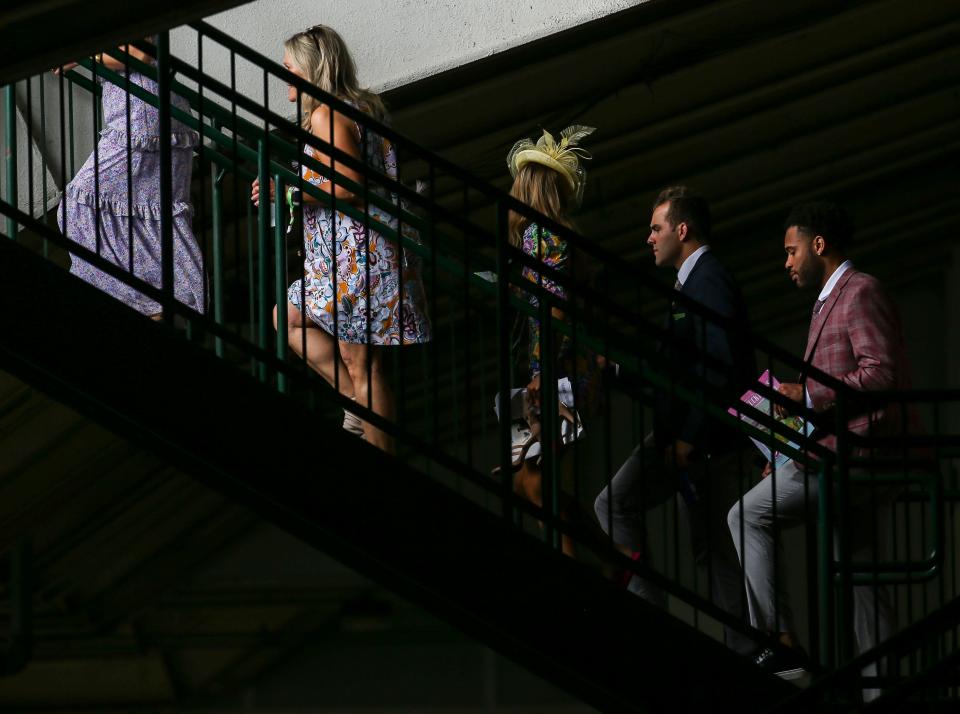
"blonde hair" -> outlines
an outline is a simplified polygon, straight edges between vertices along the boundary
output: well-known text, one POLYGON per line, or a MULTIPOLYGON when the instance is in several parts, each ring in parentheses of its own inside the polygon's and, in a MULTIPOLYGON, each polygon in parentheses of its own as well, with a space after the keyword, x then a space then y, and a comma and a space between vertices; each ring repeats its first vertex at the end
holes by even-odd
MULTIPOLYGON (((342 37, 332 28, 322 25, 317 25, 294 35, 285 41, 284 47, 304 75, 305 79, 323 91, 354 104, 362 111, 380 121, 385 121, 387 114, 385 106, 377 94, 359 86, 355 64, 342 37)), ((311 114, 322 102, 304 93, 302 101, 302 126, 309 130, 311 114)))
MULTIPOLYGON (((530 163, 524 165, 518 170, 511 188, 510 195, 560 224, 572 228, 573 226, 567 215, 573 196, 566 178, 556 171, 540 164, 530 163)), ((524 232, 531 223, 530 219, 511 210, 508 220, 508 231, 510 243, 518 247, 522 245, 524 232)))

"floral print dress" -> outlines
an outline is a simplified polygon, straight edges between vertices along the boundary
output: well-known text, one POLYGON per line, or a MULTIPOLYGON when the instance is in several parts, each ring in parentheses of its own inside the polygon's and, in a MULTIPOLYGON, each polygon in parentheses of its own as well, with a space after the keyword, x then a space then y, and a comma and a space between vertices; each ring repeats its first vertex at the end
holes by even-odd
MULTIPOLYGON (((305 258, 303 279, 295 281, 288 289, 288 301, 300 310, 304 300, 309 317, 324 330, 342 342, 378 345, 406 345, 428 342, 431 338, 431 325, 425 310, 426 303, 419 258, 408 250, 402 250, 397 242, 366 226, 341 210, 333 211, 327 205, 304 202, 303 209, 305 258)), ((396 151, 389 141, 368 131, 364 140, 361 126, 355 124, 359 146, 365 147, 364 160, 372 168, 394 180, 397 176, 396 151)), ((398 226, 397 217, 371 204, 367 212, 371 219, 396 231, 398 226)), ((304 165, 301 174, 306 181, 319 186, 329 179, 304 165)), ((390 199, 396 205, 395 196, 372 186, 370 190, 390 199)), ((321 153, 306 145, 303 153, 318 159, 321 153)), ((416 232, 404 225, 404 235, 417 239, 416 232)))
MULTIPOLYGON (((567 242, 555 234, 532 223, 524 232, 521 247, 524 253, 535 258, 544 265, 560 272, 566 272, 567 268, 569 251, 567 242)), ((541 349, 540 319, 530 316, 528 320, 528 347, 529 369, 531 378, 541 372, 541 349)), ((525 266, 522 270, 522 276, 526 279, 538 284, 544 289, 562 299, 566 300, 566 294, 562 287, 552 280, 525 266)), ((561 343, 561 356, 569 349, 569 337, 563 336, 561 343)), ((525 292, 530 304, 536 307, 539 303, 535 295, 525 292)))
MULTIPOLYGON (((599 369, 596 364, 595 354, 581 346, 574 350, 571 338, 564 334, 556 343, 558 347, 556 356, 557 374, 559 378, 567 377, 574 383, 577 408, 591 410, 596 407, 598 397, 599 369)), ((544 228, 531 223, 524 232, 521 247, 524 253, 535 258, 544 265, 562 273, 569 271, 569 245, 563 238, 544 228)), ((540 373, 542 365, 541 344, 541 324, 538 318, 529 316, 527 320, 528 332, 528 352, 529 374, 531 379, 540 373)), ((563 287, 548 277, 525 265, 521 273, 524 278, 540 285, 543 289, 565 301, 568 295, 563 287)), ((533 292, 522 291, 522 295, 535 307, 540 304, 533 292)))

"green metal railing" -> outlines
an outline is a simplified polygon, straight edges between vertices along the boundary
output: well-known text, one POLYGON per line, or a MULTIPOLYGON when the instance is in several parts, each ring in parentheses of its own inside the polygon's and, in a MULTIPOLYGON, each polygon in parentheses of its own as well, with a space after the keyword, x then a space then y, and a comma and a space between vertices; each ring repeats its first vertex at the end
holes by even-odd
MULTIPOLYGON (((28 133, 34 125, 33 87, 39 83, 40 126, 46 136, 51 102, 58 107, 61 189, 83 143, 73 93, 91 101, 94 130, 99 81, 124 88, 127 99, 127 197, 132 205, 130 106, 133 99, 155 108, 161 137, 169 135, 173 121, 200 134, 194 228, 205 251, 208 307, 202 315, 175 300, 170 145, 160 141, 162 278, 155 286, 133 275, 132 212, 130 266, 119 266, 97 251, 83 248, 35 213, 32 163, 26 187, 18 187, 17 85, 5 87, 5 186, 0 211, 7 217, 5 235, 80 258, 161 304, 168 326, 185 325, 187 337, 288 395, 322 409, 342 407, 395 438, 398 454, 557 549, 572 541, 583 558, 636 573, 687 607, 690 624, 718 636, 721 625, 765 646, 779 647, 775 637, 751 628, 743 613, 728 613, 712 601, 709 583, 683 548, 677 499, 648 515, 654 561, 638 563, 618 553, 592 520, 571 514, 607 484, 628 451, 650 430, 649 390, 661 390, 802 463, 821 495, 806 533, 807 643, 817 665, 827 671, 849 672, 855 657, 850 622, 854 586, 891 586, 902 594, 910 618, 929 614, 928 588, 939 588, 938 607, 958 594, 953 506, 957 495, 956 473, 950 489, 944 486, 960 437, 943 426, 958 414, 960 392, 868 394, 870 403, 927 409, 928 436, 907 430, 883 442, 847 432, 848 415, 863 407, 865 397, 740 325, 643 276, 576 232, 553 222, 337 98, 329 96, 206 23, 196 23, 197 61, 171 56, 166 32, 155 45, 134 44, 157 59, 148 64, 116 49, 127 70, 112 70, 87 58, 80 63, 93 77, 74 70, 44 86, 43 77, 26 79, 21 97, 28 133), (331 388, 291 353, 284 312, 289 283, 304 272, 290 267, 292 253, 302 248, 304 211, 323 209, 356 222, 367 241, 375 234, 399 252, 399 285, 408 264, 423 277, 434 338, 425 345, 389 348, 387 358, 396 391, 395 414, 384 414, 339 394, 339 371, 331 388), (678 306, 698 317, 702 338, 708 324, 746 336, 770 373, 804 373, 837 392, 837 407, 827 425, 839 436, 836 452, 805 438, 793 449, 774 437, 798 438, 773 415, 773 406, 791 403, 764 384, 753 387, 770 402, 767 413, 740 403, 738 411, 762 425, 759 430, 727 412, 731 395, 707 380, 692 383, 656 346, 674 340, 664 325, 644 317, 653 305, 678 306), (510 420, 495 421, 493 395, 508 405, 511 390, 527 382, 512 333, 519 319, 539 319, 543 360, 541 406, 542 506, 514 494, 510 420), (309 96, 359 125, 361 141, 390 141, 414 170, 394 179, 305 130, 269 106, 270 87, 282 84, 297 88, 296 116, 309 96), (594 375, 597 406, 574 402, 587 425, 587 437, 562 448, 557 408, 556 378, 566 375, 576 385, 582 373, 562 374, 551 356, 566 339, 592 374, 595 354, 638 377, 631 386, 594 375), (849 553, 851 491, 895 489, 903 556, 854 562, 849 553), (556 271, 507 241, 507 224, 512 211, 559 235, 577 249, 577 259, 569 271, 556 271), (299 207, 292 217, 298 230, 287 236, 289 218, 281 198, 289 185, 302 190, 320 209, 299 207), (263 96, 256 99, 235 89, 238 58, 262 78, 263 96), (229 80, 204 70, 205 45, 229 52, 229 80), (349 203, 303 180, 302 170, 310 169, 358 198, 349 203), (522 275, 523 268, 563 288, 562 296, 522 275), (259 208, 253 210, 246 185, 260 180, 259 208), (133 73, 156 80, 158 92, 130 80, 133 73), (331 166, 303 153, 308 145, 331 159, 331 166), (271 209, 267 185, 272 178, 277 199, 271 209), (346 168, 363 177, 358 183, 341 173, 346 168), (180 108, 170 97, 181 97, 191 109, 180 108), (24 207, 18 188, 30 197, 24 207)), ((678 345, 706 370, 731 376, 730 365, 692 345, 678 345)), ((747 444, 738 477, 740 494, 750 489, 759 473, 747 444)), ((41 175, 46 182, 49 160, 45 145, 39 153, 41 175)), ((33 135, 27 133, 26 161, 34 161, 33 135)), ((801 410, 807 419, 823 422, 824 416, 801 410)), ((363 448, 345 437, 344 448, 363 448)), ((775 545, 785 536, 773 526, 775 545)))

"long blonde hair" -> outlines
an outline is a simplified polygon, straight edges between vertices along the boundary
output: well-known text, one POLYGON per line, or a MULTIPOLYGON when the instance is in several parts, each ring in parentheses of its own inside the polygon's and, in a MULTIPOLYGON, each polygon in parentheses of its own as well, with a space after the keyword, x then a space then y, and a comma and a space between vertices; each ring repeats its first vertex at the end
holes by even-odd
MULTIPOLYGON (((511 196, 566 227, 574 227, 567 215, 573 197, 565 178, 556 171, 537 163, 526 163, 518 171, 510 191, 511 196)), ((524 232, 531 223, 530 219, 511 210, 508 219, 508 230, 510 243, 515 246, 521 246, 524 232)))
MULTIPOLYGON (((362 111, 380 121, 385 121, 387 114, 385 106, 377 94, 359 86, 355 64, 342 37, 332 28, 322 25, 316 25, 287 39, 284 44, 285 49, 303 73, 306 79, 320 89, 341 99, 352 102, 362 111)), ((309 129, 312 112, 322 103, 316 99, 304 93, 302 100, 302 127, 309 129)))

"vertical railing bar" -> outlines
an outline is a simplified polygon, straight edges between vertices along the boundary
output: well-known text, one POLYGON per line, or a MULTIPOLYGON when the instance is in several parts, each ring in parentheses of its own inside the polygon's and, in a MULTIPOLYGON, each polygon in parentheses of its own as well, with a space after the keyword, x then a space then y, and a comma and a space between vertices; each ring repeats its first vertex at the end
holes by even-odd
MULTIPOLYGON (((230 68, 231 104, 231 121, 232 155, 234 172, 232 183, 232 206, 234 214, 233 218, 234 250, 233 260, 234 264, 234 282, 241 282, 241 217, 244 212, 247 237, 246 242, 248 249, 251 241, 250 232, 252 221, 252 203, 249 199, 244 201, 244 209, 240 210, 239 174, 237 170, 240 165, 237 126, 236 84, 236 53, 230 49, 229 64, 230 68)), ((247 290, 248 300, 252 298, 252 288, 253 282, 248 270, 247 290)), ((255 361, 251 358, 250 362, 251 372, 255 369, 255 361)), ((242 321, 238 320, 238 327, 242 333, 242 321)), ((250 315, 254 311, 250 307, 250 315)), ((253 335, 248 335, 251 340, 253 335)))
MULTIPOLYGON (((76 157, 75 142, 74 119, 74 92, 75 88, 73 83, 69 83, 68 106, 70 133, 69 137, 70 141, 70 169, 71 175, 75 175, 76 171, 76 157)), ((98 101, 96 89, 96 84, 94 83, 92 91, 92 101, 98 101)))
MULTIPOLYGON (((44 73, 40 73, 38 77, 39 81, 40 123, 40 148, 39 152, 40 164, 41 195, 43 204, 43 216, 45 224, 47 219, 47 208, 48 204, 47 193, 47 173, 48 169, 47 154, 48 149, 47 144, 46 119, 45 104, 44 73)), ((44 244, 46 250, 47 242, 45 239, 44 244)), ((47 257, 45 252, 44 257, 47 257)))
MULTIPOLYGON (((274 216, 275 228, 274 232, 275 272, 275 291, 277 315, 276 326, 276 356, 281 362, 285 362, 287 355, 288 331, 288 322, 285 318, 286 314, 285 309, 281 313, 281 307, 285 308, 286 303, 286 260, 284 218, 284 203, 281 197, 285 195, 285 188, 281 174, 277 172, 274 177, 275 212, 274 216)), ((277 370, 277 388, 282 394, 287 392, 287 377, 283 370, 277 370)))
MULTIPOLYGON (((555 462, 556 450, 557 408, 554 402, 557 387, 555 370, 556 358, 553 336, 551 295, 545 286, 543 272, 541 268, 534 275, 539 294, 536 301, 539 323, 539 355, 541 447, 541 508, 543 512, 544 539, 550 548, 557 549, 559 532, 556 527, 557 502, 555 462)), ((536 257, 539 265, 544 266, 545 229, 531 223, 536 250, 536 257)), ((531 376, 528 371, 527 378, 531 376)))
POLYGON ((838 626, 839 634, 840 662, 847 663, 853 656, 852 606, 852 585, 849 519, 850 510, 849 491, 850 485, 849 446, 847 438, 846 399, 841 391, 837 396, 837 448, 838 470, 838 503, 837 516, 838 532, 839 574, 840 588, 838 626))
MULTIPOLYGON (((956 514, 956 500, 950 498, 949 517, 950 525, 949 530, 951 547, 950 568, 953 585, 951 592, 951 597, 956 597, 960 591, 960 573, 957 568, 957 551, 956 514)), ((951 650, 957 650, 960 631, 960 622, 951 629, 951 650)), ((950 489, 955 492, 957 488, 957 472, 955 467, 950 467, 950 489)), ((960 691, 960 687, 955 685, 952 689, 952 696, 956 697, 960 691)))
MULTIPOLYGON (((429 347, 433 367, 431 371, 432 405, 432 417, 431 421, 434 447, 438 446, 440 442, 439 435, 439 371, 438 367, 439 351, 439 342, 438 335, 434 334, 429 347)), ((435 220, 432 210, 428 226, 428 232, 430 244, 431 295, 430 293, 431 307, 430 313, 434 316, 438 315, 437 301, 438 285, 437 258, 437 244, 435 220)), ((434 164, 431 162, 429 166, 429 200, 432 209, 436 204, 436 177, 434 164)))
MULTIPOLYGON (((809 605, 808 623, 809 643, 810 652, 817 664, 823 665, 820 643, 820 601, 818 597, 818 578, 821 572, 817 567, 817 528, 809 525, 817 523, 814 519, 818 517, 816 506, 811 498, 810 480, 811 476, 810 462, 805 461, 803 465, 804 520, 805 542, 807 554, 807 572, 814 576, 807 579, 807 594, 809 605)), ((806 399, 806 384, 803 388, 804 402, 806 399)), ((825 497, 821 490, 819 498, 825 497)))
MULTIPOLYGON (((460 423, 461 419, 460 401, 461 395, 458 375, 460 371, 457 364, 457 328, 455 294, 452 284, 448 298, 450 333, 450 370, 451 378, 450 393, 452 432, 445 441, 453 446, 452 450, 459 458, 461 453, 459 446, 461 437, 460 423)), ((462 479, 458 479, 458 493, 461 492, 462 479)), ((460 325, 467 325, 469 322, 463 321, 460 325)))
MULTIPOLYGON (((41 167, 41 197, 43 204, 43 215, 44 223, 47 223, 48 213, 48 197, 47 174, 48 170, 47 151, 48 153, 46 122, 45 101, 44 73, 40 73, 39 78, 40 112, 40 151, 39 151, 41 167)), ((43 249, 45 258, 48 257, 49 251, 48 241, 44 238, 43 249)), ((72 86, 70 96, 72 101, 72 86)))
MULTIPOLYGON (((612 453, 612 427, 613 417, 610 390, 607 389, 604 399, 604 421, 603 438, 604 446, 603 450, 604 458, 603 469, 605 490, 608 495, 607 502, 608 506, 606 514, 597 514, 598 518, 603 518, 606 522, 607 540, 612 551, 617 545, 614 540, 612 479, 614 475, 612 471, 613 466, 612 453)), ((616 370, 610 359, 610 316, 604 311, 603 324, 603 338, 605 369, 616 370)), ((601 283, 604 298, 609 299, 609 284, 610 280, 607 266, 603 265, 601 273, 601 283)), ((640 513, 640 531, 645 534, 646 522, 646 516, 641 502, 640 513)), ((642 435, 637 443, 642 443, 642 435)), ((641 413, 641 422, 644 421, 641 413)), ((635 404, 631 399, 631 405, 635 404)), ((643 427, 641 423, 641 432, 643 427)))
MULTIPOLYGON (((780 591, 778 586, 782 566, 779 561, 780 553, 780 527, 777 514, 777 489, 779 475, 777 465, 776 439, 772 430, 768 435, 768 441, 771 457, 771 472, 769 476, 771 489, 772 548, 773 556, 772 571, 773 585, 773 620, 777 629, 775 636, 779 636, 784 630, 780 615, 780 591)), ((772 355, 767 354, 767 370, 768 378, 766 386, 773 390, 774 364, 772 355)), ((776 417, 774 403, 771 398, 768 402, 768 416, 772 422, 776 417)), ((803 387, 805 391, 805 383, 803 387)))
MULTIPOLYGON (((305 375, 309 375, 310 368, 306 361, 307 353, 307 326, 310 319, 305 295, 306 271, 305 263, 306 259, 306 234, 304 217, 303 180, 302 157, 307 146, 298 133, 297 138, 297 160, 295 164, 297 187, 300 192, 301 200, 298 205, 298 216, 300 224, 300 230, 297 240, 299 261, 298 268, 300 275, 300 300, 301 322, 302 326, 300 330, 302 362, 305 375)), ((296 95, 296 109, 298 125, 302 128, 303 122, 302 94, 298 87, 296 95)), ((335 374, 339 363, 339 356, 335 348, 334 353, 335 374)), ((336 293, 336 282, 333 286, 335 299, 336 293)), ((336 345, 336 334, 333 339, 336 345)))
MULTIPOLYGON (((18 202, 17 189, 17 162, 15 84, 11 83, 4 87, 4 91, 6 106, 4 129, 5 136, 7 193, 6 200, 12 206, 17 206, 18 202)), ((18 228, 16 220, 12 218, 7 218, 7 236, 12 240, 17 240, 18 228)))
POLYGON ((175 298, 174 273, 172 206, 173 202, 172 187, 171 104, 171 76, 169 64, 169 31, 159 32, 157 40, 158 85, 159 95, 160 175, 161 210, 161 244, 162 282, 164 303, 163 308, 163 320, 172 327, 174 318, 173 303, 175 298))
POLYGON ((819 538, 819 564, 821 628, 821 664, 828 669, 833 669, 835 662, 835 640, 834 629, 833 584, 832 509, 832 474, 834 465, 828 462, 818 474, 819 492, 818 510, 819 538))
MULTIPOLYGON (((32 77, 25 78, 26 94, 26 111, 25 115, 26 137, 27 169, 28 197, 28 212, 31 218, 35 218, 34 181, 33 176, 34 172, 33 151, 33 135, 32 126, 33 122, 32 109, 32 77)), ((45 247, 47 242, 44 238, 43 244, 45 247)))
MULTIPOLYGON (((223 325, 224 314, 223 295, 223 248, 224 238, 223 229, 222 180, 226 172, 211 162, 210 166, 211 178, 212 205, 213 275, 214 320, 218 326, 223 325)), ((224 354, 223 340, 219 335, 214 338, 215 352, 218 357, 223 358, 224 354)))
MULTIPOLYGON (((197 29, 197 59, 198 71, 201 79, 197 81, 198 103, 197 101, 198 125, 200 132, 197 150, 198 164, 200 171, 200 222, 203 238, 201 242, 203 263, 207 267, 211 249, 210 241, 213 235, 207 233, 206 226, 207 215, 206 192, 204 188, 205 181, 204 162, 206 155, 205 139, 203 134, 204 120, 204 83, 202 79, 204 70, 203 63, 203 36, 202 29, 197 29)), ((208 272, 205 268, 202 272, 202 289, 206 308, 205 312, 209 315, 209 297, 211 292, 208 272)), ((214 178, 213 165, 211 161, 211 182, 214 178)))
MULTIPOLYGON (((477 354, 481 355, 481 365, 485 366, 479 382, 479 401, 481 410, 478 416, 480 437, 479 442, 483 448, 487 448, 488 440, 488 420, 485 416, 486 410, 490 409, 491 400, 489 400, 487 375, 485 367, 487 363, 485 347, 487 343, 486 332, 484 327, 485 321, 477 320, 477 354)), ((484 505, 487 510, 491 508, 489 495, 486 495, 484 505)), ((496 390, 499 392, 499 385, 496 390)))
POLYGON ((498 425, 502 507, 503 518, 509 523, 513 519, 512 484, 511 430, 510 394, 511 384, 510 377, 511 369, 510 320, 507 312, 509 304, 509 270, 507 212, 502 203, 496 202, 497 218, 496 246, 497 254, 497 291, 498 357, 498 387, 501 418, 498 425))
MULTIPOLYGON (((98 107, 99 103, 95 94, 91 105, 92 111, 92 129, 94 169, 93 177, 94 189, 94 222, 95 248, 97 255, 101 255, 101 229, 100 188, 99 147, 99 118, 98 107)), ((91 56, 93 86, 96 88, 98 83, 98 76, 96 68, 97 62, 96 56, 91 56)), ((163 180, 163 174, 161 170, 161 184, 163 180)))
MULTIPOLYGON (((125 70, 125 85, 126 159, 127 197, 128 251, 129 272, 135 275, 135 261, 134 257, 135 247, 134 236, 133 203, 132 159, 131 116, 130 75, 129 54, 124 54, 125 70)), ((126 52, 130 51, 129 44, 126 52)))
MULTIPOLYGON (((282 204, 282 199, 275 189, 273 198, 270 194, 269 147, 270 122, 265 119, 263 125, 263 137, 258 148, 260 188, 261 193, 258 218, 257 275, 257 345, 266 351, 269 338, 269 304, 268 276, 269 224, 271 203, 282 204)), ((268 108, 269 100, 268 74, 265 68, 262 72, 264 108, 268 108)), ((260 381, 265 382, 268 377, 266 363, 260 362, 258 372, 260 381)))
MULTIPOLYGON (((463 287, 464 311, 463 347, 464 365, 464 385, 466 460, 468 468, 473 469, 473 440, 474 428, 472 416, 473 412, 472 394, 471 333, 470 275, 470 257, 471 243, 469 234, 464 231, 464 264, 463 287)), ((463 215, 469 219, 470 204, 469 195, 469 188, 465 182, 463 188, 463 215)))
MULTIPOLYGON (((337 204, 336 158, 331 152, 328 156, 330 163, 330 178, 331 212, 330 261, 332 293, 333 339, 338 348, 335 352, 334 367, 334 388, 337 393, 341 392, 340 385, 340 366, 341 362, 339 348, 340 335, 339 328, 339 318, 340 302, 338 273, 337 226, 338 217, 337 204)), ((335 146, 335 110, 331 107, 328 112, 329 118, 329 127, 330 145, 335 146)), ((354 385, 354 397, 356 397, 356 385, 354 385)), ((306 360, 306 349, 303 354, 306 360)))
MULTIPOLYGON (((365 308, 365 351, 367 402, 366 407, 373 412, 372 365, 372 308, 371 303, 373 296, 370 286, 370 225, 369 176, 368 172, 364 170, 362 179, 363 199, 363 224, 365 288, 366 293, 365 308)), ((354 123, 360 133, 361 153, 361 160, 368 167, 369 133, 367 127, 354 123)))
MULTIPOLYGON (((62 232, 65 237, 69 238, 68 223, 68 216, 69 212, 66 208, 67 195, 66 158, 66 138, 64 90, 64 78, 62 70, 58 75, 60 132, 61 176, 62 195, 61 198, 62 232)), ((71 139, 73 129, 71 120, 71 139)))
MULTIPOLYGON (((403 234, 402 202, 399 193, 394 192, 393 196, 398 218, 397 230, 398 238, 398 296, 399 346, 404 348, 404 327, 405 323, 404 266, 405 258, 403 234)), ((406 423, 404 419, 405 405, 405 383, 403 367, 404 349, 394 351, 395 378, 394 383, 399 387, 396 401, 395 422, 398 427, 406 423)), ((398 161, 397 168, 397 180, 400 182, 399 147, 394 145, 394 150, 397 154, 398 161)), ((388 140, 382 137, 382 141, 388 140)))
MULTIPOLYGON (((580 483, 582 460, 582 453, 580 441, 578 436, 580 409, 587 406, 578 403, 579 390, 578 357, 579 352, 578 329, 580 320, 576 319, 577 310, 574 305, 577 296, 570 290, 567 295, 567 311, 572 315, 568 322, 571 327, 568 362, 570 366, 570 375, 572 400, 571 409, 574 419, 572 430, 571 458, 573 467, 572 491, 569 495, 574 506, 579 503, 580 495, 580 483)), ((573 246, 568 243, 568 271, 574 284, 579 276, 576 271, 578 265, 575 259, 573 246)), ((562 487, 562 468, 560 469, 562 487)))

